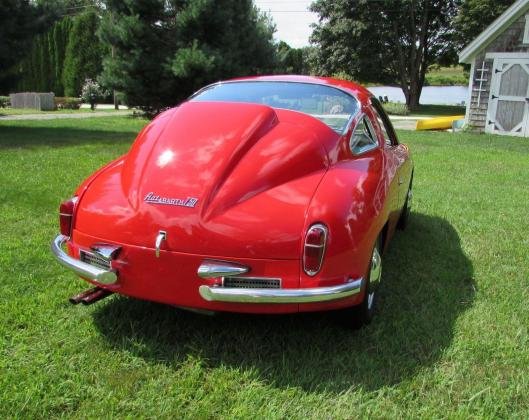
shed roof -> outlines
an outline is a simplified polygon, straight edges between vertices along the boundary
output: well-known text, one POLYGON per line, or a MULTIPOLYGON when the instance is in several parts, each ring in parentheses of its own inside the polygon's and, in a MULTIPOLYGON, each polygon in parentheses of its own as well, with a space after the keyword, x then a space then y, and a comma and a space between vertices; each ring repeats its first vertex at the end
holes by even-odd
POLYGON ((468 45, 459 53, 459 62, 470 64, 476 55, 485 48, 514 22, 529 10, 529 0, 518 0, 511 6, 468 45))

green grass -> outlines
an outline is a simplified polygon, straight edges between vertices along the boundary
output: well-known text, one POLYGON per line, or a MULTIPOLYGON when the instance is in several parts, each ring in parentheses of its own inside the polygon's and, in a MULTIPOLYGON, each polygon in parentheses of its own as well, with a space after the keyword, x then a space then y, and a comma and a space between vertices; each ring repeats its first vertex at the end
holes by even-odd
POLYGON ((468 72, 464 70, 463 66, 441 67, 432 66, 426 75, 426 79, 425 84, 428 86, 441 86, 468 85, 469 80, 469 76, 468 72))
POLYGON ((465 115, 466 109, 464 106, 440 105, 420 105, 419 110, 414 111, 410 113, 410 116, 429 116, 433 117, 440 116, 450 116, 465 115))
POLYGON ((55 262, 49 253, 49 241, 57 233, 57 208, 83 178, 109 160, 125 152, 145 120, 111 117, 91 120, 0 121, 0 268, 0 418, 96 417, 207 418, 221 417, 308 418, 525 418, 529 412, 529 232, 527 175, 529 166, 529 141, 524 139, 465 134, 400 132, 400 138, 409 144, 415 156, 415 205, 409 230, 397 234, 384 260, 384 281, 378 315, 370 326, 356 333, 339 328, 330 315, 268 316, 226 315, 213 318, 182 312, 172 307, 113 296, 91 307, 72 307, 66 299, 87 286, 55 262))
POLYGON ((389 115, 399 116, 420 117, 429 117, 448 116, 465 115, 466 108, 461 106, 445 105, 420 105, 418 110, 411 112, 409 111, 404 103, 389 102, 384 104, 383 103, 384 108, 389 115))

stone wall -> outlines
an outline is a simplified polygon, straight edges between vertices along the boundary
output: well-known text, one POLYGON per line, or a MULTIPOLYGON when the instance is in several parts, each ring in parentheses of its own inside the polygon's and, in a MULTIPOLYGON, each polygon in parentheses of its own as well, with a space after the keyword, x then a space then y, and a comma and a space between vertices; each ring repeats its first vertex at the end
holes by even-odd
POLYGON ((501 34, 478 55, 475 60, 474 72, 471 76, 473 79, 468 123, 474 130, 482 132, 485 131, 489 100, 493 67, 493 59, 485 59, 486 53, 519 52, 529 52, 529 44, 523 44, 523 38, 526 21, 525 16, 522 16, 501 34))
POLYGON ((18 93, 10 94, 10 100, 12 108, 23 109, 33 109, 45 111, 48 110, 54 110, 55 108, 54 93, 40 93, 26 92, 24 93, 18 93))

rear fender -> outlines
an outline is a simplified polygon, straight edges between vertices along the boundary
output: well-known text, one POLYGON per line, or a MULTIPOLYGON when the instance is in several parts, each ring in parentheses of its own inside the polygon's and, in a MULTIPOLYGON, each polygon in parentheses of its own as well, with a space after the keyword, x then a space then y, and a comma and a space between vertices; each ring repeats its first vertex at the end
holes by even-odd
POLYGON ((387 222, 389 215, 389 209, 386 198, 389 190, 389 186, 382 170, 383 158, 379 149, 362 157, 340 163, 334 166, 326 173, 313 198, 307 214, 305 231, 314 223, 324 223, 330 229, 321 271, 315 277, 310 277, 302 269, 300 283, 302 287, 316 287, 340 284, 352 278, 364 277, 368 269, 373 245, 387 222))

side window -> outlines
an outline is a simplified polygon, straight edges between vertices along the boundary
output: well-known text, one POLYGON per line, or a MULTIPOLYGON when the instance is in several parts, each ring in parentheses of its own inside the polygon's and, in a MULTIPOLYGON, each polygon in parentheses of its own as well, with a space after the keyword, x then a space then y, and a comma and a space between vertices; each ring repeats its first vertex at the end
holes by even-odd
POLYGON ((349 142, 350 148, 353 154, 358 155, 364 153, 377 147, 378 143, 375 136, 371 125, 368 121, 366 117, 362 117, 357 124, 351 136, 350 143, 349 142))
POLYGON ((386 145, 389 146, 397 145, 398 143, 397 138, 388 116, 387 115, 379 101, 373 97, 371 100, 375 112, 375 116, 381 129, 386 145))

